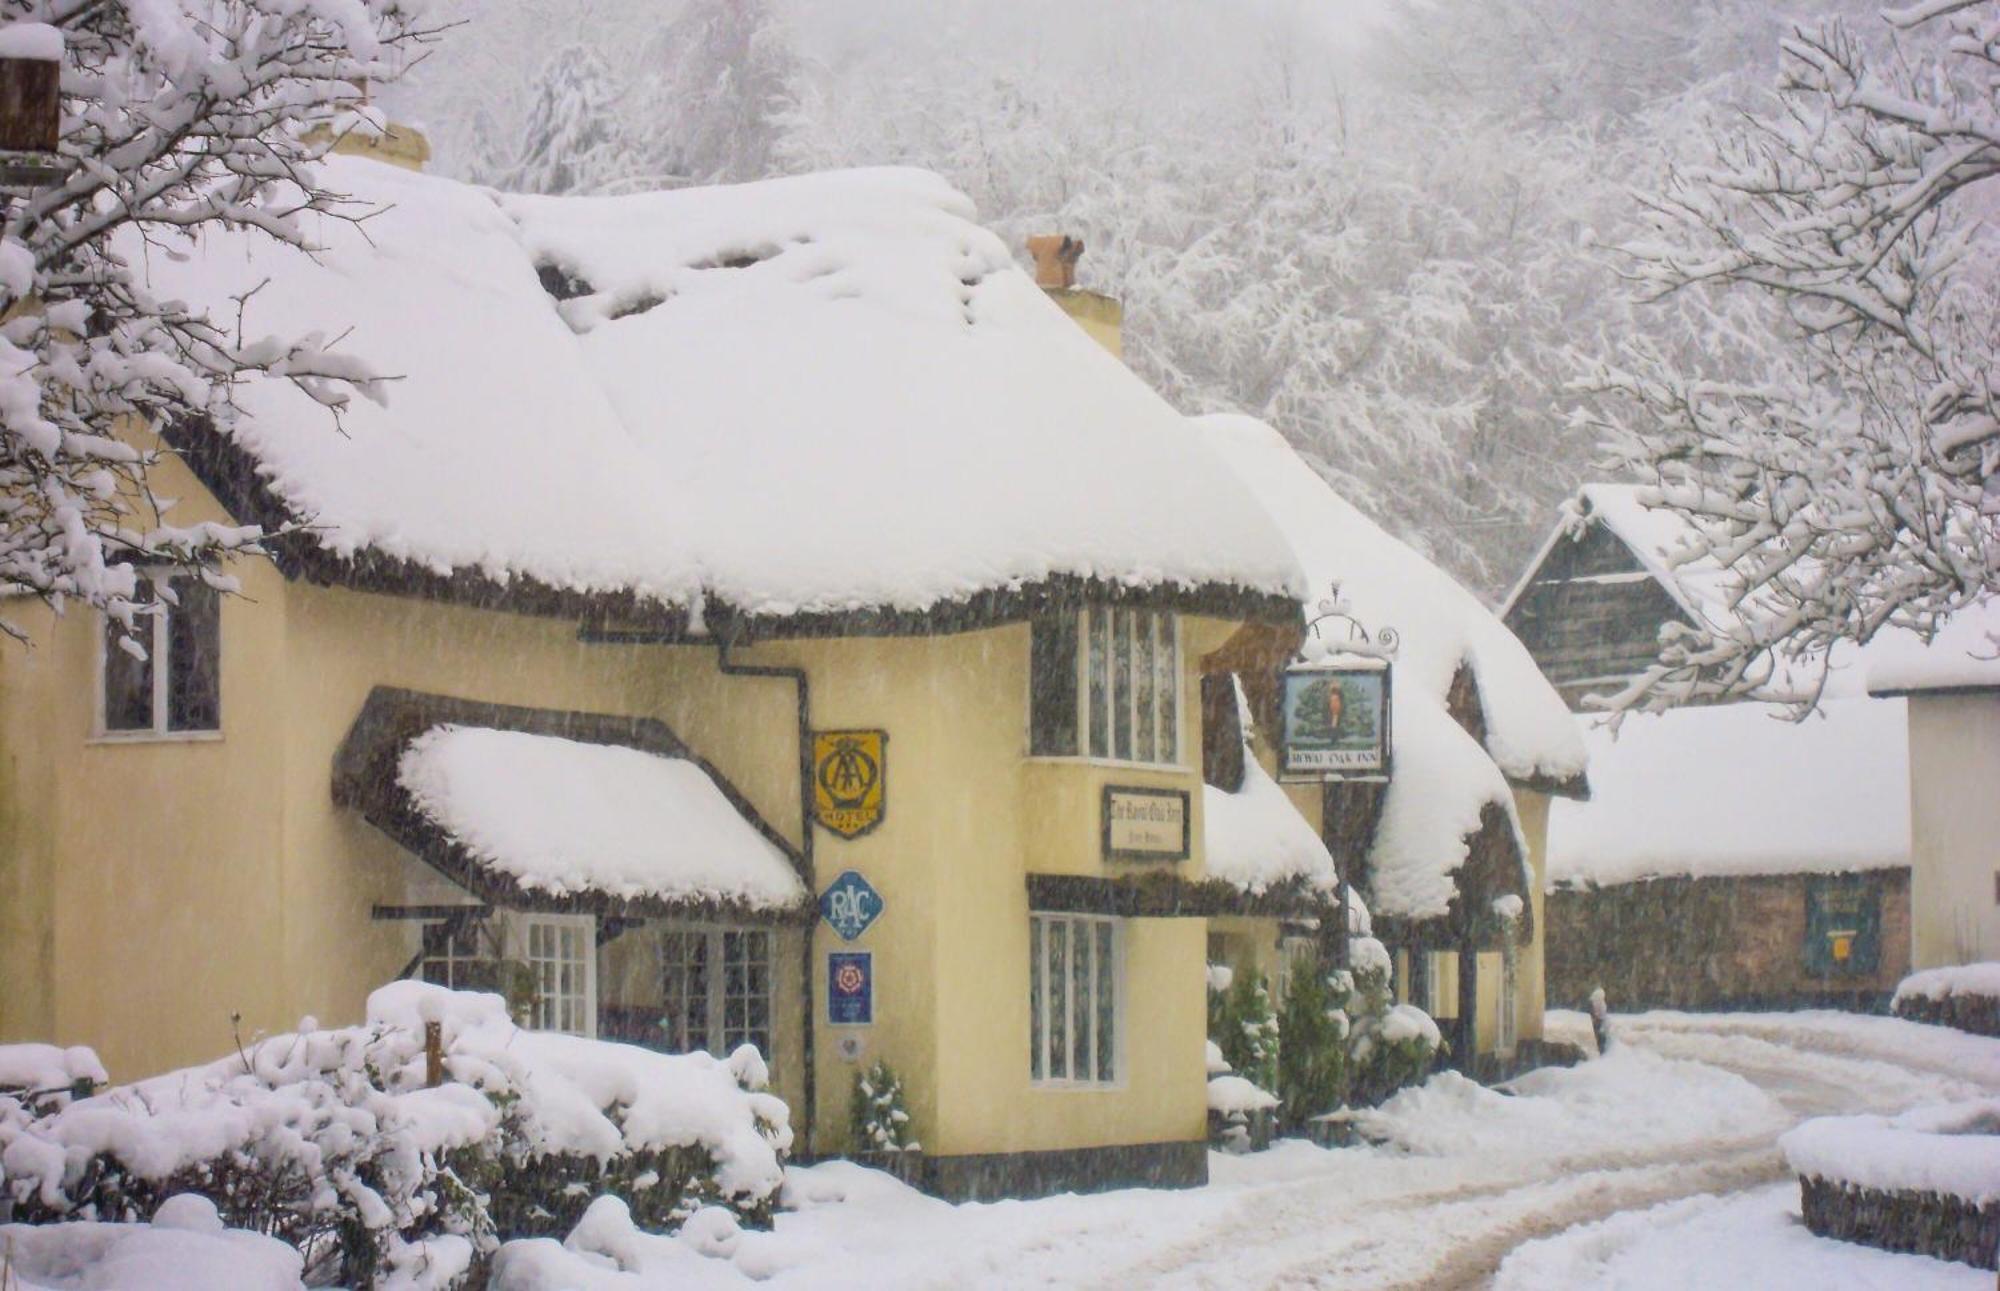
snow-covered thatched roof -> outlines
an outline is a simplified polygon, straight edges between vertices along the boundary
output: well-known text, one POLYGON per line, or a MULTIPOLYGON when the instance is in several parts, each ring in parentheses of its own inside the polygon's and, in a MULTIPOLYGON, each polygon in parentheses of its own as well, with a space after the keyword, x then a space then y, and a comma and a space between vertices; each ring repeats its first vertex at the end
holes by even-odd
POLYGON ((355 402, 341 431, 284 380, 250 380, 238 395, 247 414, 225 431, 287 515, 314 522, 308 539, 324 555, 567 593, 619 593, 642 606, 766 616, 912 611, 1065 578, 1132 588, 1217 589, 1281 603, 1303 589, 1286 543, 1246 492, 1228 483, 1194 429, 1046 299, 959 193, 928 172, 883 168, 616 198, 518 198, 339 156, 325 163, 327 187, 388 208, 359 227, 329 218, 313 231, 327 247, 318 264, 247 235, 211 234, 186 262, 152 258, 154 287, 233 318, 230 296, 269 280, 246 305, 247 335, 352 329, 340 348, 387 376, 386 406, 355 402))
POLYGON ((1277 522, 1307 576, 1315 602, 1337 582, 1342 600, 1371 631, 1390 626, 1400 635, 1395 686, 1398 699, 1415 691, 1443 705, 1461 665, 1471 670, 1486 725, 1485 749, 1503 773, 1513 780, 1567 782, 1584 774, 1585 754, 1568 709, 1519 640, 1468 589, 1346 501, 1268 425, 1249 417, 1221 415, 1195 419, 1209 442, 1277 522))
POLYGON ((1376 914, 1424 920, 1444 915, 1456 891, 1452 875, 1462 868, 1491 808, 1514 820, 1510 781, 1565 784, 1581 782, 1587 761, 1583 741, 1572 716, 1519 642, 1467 589, 1351 506, 1268 425, 1240 415, 1197 418, 1210 443, 1277 520, 1319 598, 1337 581, 1342 601, 1372 630, 1392 626, 1399 635, 1393 688, 1394 766, 1369 859, 1376 914), (1486 725, 1483 745, 1450 714, 1447 701, 1462 667, 1470 672, 1486 725))
POLYGON ((1591 756, 1592 799, 1552 804, 1548 833, 1548 881, 1553 884, 1611 884, 1656 877, 1848 872, 1910 863, 1908 733, 1903 700, 1855 698, 1828 699, 1802 723, 1771 706, 1745 703, 1694 707, 1628 715, 1615 734, 1597 719, 1579 718, 1591 756))

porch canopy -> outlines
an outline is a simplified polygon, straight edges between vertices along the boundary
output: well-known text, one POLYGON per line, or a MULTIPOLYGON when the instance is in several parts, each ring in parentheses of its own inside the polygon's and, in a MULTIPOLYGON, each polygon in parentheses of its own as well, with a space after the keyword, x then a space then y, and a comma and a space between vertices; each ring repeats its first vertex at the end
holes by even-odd
POLYGON ((500 706, 378 687, 335 759, 334 796, 447 878, 493 906, 532 911, 588 912, 623 917, 663 915, 769 921, 807 917, 811 900, 797 854, 720 775, 656 720, 500 706))

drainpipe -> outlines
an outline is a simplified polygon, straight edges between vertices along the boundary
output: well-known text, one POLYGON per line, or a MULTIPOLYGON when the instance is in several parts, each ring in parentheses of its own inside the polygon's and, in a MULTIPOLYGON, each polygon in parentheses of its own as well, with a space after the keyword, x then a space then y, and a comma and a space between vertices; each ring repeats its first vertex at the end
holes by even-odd
MULTIPOLYGON (((804 668, 737 664, 728 659, 734 638, 724 638, 717 641, 719 671, 724 675, 784 679, 795 683, 801 834, 800 850, 809 896, 817 892, 814 858, 812 764, 809 679, 804 668)), ((811 1160, 815 1149, 816 1096, 814 940, 815 924, 806 925, 801 981, 803 986, 802 1075, 804 1104, 802 1128, 803 1156, 811 1160)))

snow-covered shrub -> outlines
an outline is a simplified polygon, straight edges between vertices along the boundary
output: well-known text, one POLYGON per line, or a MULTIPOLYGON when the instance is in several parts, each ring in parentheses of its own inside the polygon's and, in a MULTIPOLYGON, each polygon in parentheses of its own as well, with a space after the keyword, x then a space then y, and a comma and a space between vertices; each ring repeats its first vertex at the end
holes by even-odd
POLYGON ((1272 1116, 1281 1105, 1278 1097, 1240 1076, 1225 1073, 1210 1076, 1207 1090, 1211 1142, 1224 1151, 1238 1155, 1269 1146, 1272 1116))
POLYGON ((1900 982, 1892 1000, 1892 1010, 1897 1016, 1916 1021, 1949 1026, 1976 1034, 2000 1037, 2000 963, 1988 962, 1918 971, 1900 982))
POLYGON ((913 1152, 922 1149, 913 1134, 901 1080, 885 1061, 878 1060, 856 1076, 850 1104, 850 1131, 855 1150, 866 1152, 913 1152))
POLYGON ((391 1275, 411 1285, 449 1285, 507 1236, 568 1231, 596 1195, 617 1194, 651 1227, 669 1227, 702 1204, 725 1203, 752 1221, 765 1220, 781 1178, 780 1153, 790 1145, 788 1114, 782 1102, 763 1092, 764 1064, 747 1046, 725 1062, 703 1054, 666 1056, 628 1046, 516 1029, 501 999, 399 981, 372 994, 364 1026, 274 1036, 222 1061, 106 1091, 40 1117, 0 1120, 0 1185, 27 1221, 146 1219, 167 1196, 192 1192, 213 1201, 228 1226, 274 1235, 303 1251, 309 1279, 365 1283, 391 1275), (424 1032, 428 1021, 440 1024, 446 1083, 425 1088, 424 1032))
POLYGON ((1394 1004, 1390 980, 1393 966, 1385 947, 1372 937, 1355 938, 1351 945, 1352 966, 1345 974, 1336 976, 1336 985, 1345 987, 1344 1008, 1350 1022, 1348 1103, 1357 1106, 1376 1106, 1400 1089, 1424 1081, 1446 1048, 1436 1024, 1425 1011, 1408 1004, 1394 1004))
MULTIPOLYGON (((1208 998, 1208 1032, 1231 1069, 1261 1088, 1274 1089, 1277 1083, 1280 1026, 1270 999, 1268 984, 1262 974, 1243 973, 1224 976, 1229 984, 1221 990, 1211 988, 1208 998)), ((1212 985, 1217 975, 1211 970, 1212 985)))

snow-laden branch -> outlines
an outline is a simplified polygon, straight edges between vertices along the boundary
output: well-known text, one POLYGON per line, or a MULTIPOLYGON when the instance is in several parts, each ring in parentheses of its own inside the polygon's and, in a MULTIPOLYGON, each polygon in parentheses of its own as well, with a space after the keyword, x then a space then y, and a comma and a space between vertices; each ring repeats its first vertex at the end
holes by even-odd
POLYGON ((1927 635, 1969 602, 2000 589, 1995 477, 2000 475, 2000 250, 1976 209, 2000 168, 2000 5, 1991 0, 1936 0, 1887 13, 1887 39, 1872 46, 1836 20, 1784 39, 1778 100, 1763 114, 1706 121, 1695 163, 1678 166, 1659 190, 1641 196, 1651 233, 1625 245, 1625 271, 1643 299, 1677 298, 1693 318, 1687 351, 1708 356, 1700 366, 1641 339, 1587 365, 1578 386, 1595 398, 1587 415, 1615 467, 1654 482, 1647 501, 1686 514, 1696 536, 1678 560, 1725 569, 1730 592, 1715 622, 1665 634, 1658 664, 1612 702, 1653 706, 1780 687, 1806 705, 1815 700, 1834 644, 1865 641, 1892 625, 1927 635))
MULTIPOLYGON (((8 201, 0 225, 0 596, 27 593, 55 605, 77 598, 128 624, 136 611, 134 560, 188 564, 255 547, 262 536, 255 528, 166 525, 147 476, 158 459, 156 428, 199 415, 226 431, 234 415, 232 387, 251 374, 290 381, 335 417, 352 396, 381 397, 381 377, 335 349, 340 331, 290 338, 241 336, 236 318, 215 319, 149 292, 140 257, 214 227, 249 229, 312 255, 305 215, 358 220, 367 213, 319 185, 314 164, 342 131, 382 126, 366 103, 366 86, 396 78, 414 47, 432 34, 414 0, 178 0, 128 5, 76 0, 3 0, 0 21, 50 24, 62 34, 60 157, 70 168, 62 181, 8 201)), ((0 616, 0 633, 21 636, 23 628, 0 616)))

